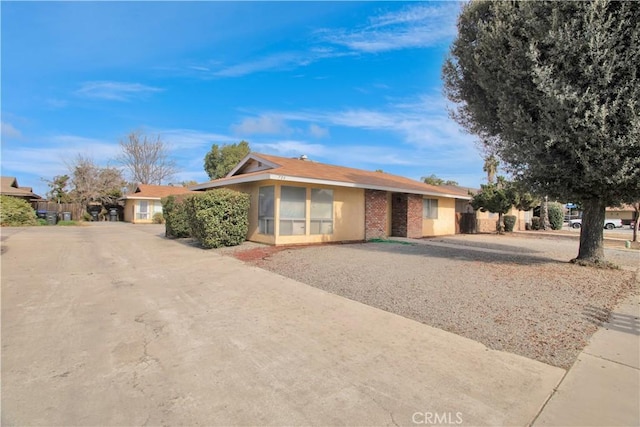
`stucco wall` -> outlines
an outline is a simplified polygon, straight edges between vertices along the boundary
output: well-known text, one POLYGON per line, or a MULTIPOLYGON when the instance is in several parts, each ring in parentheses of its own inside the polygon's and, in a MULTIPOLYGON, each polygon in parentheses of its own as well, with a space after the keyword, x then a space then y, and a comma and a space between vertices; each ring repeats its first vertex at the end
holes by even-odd
POLYGON ((251 203, 249 214, 249 227, 247 240, 262 243, 280 245, 364 240, 364 190, 340 187, 322 186, 310 186, 298 183, 272 180, 258 183, 239 184, 227 187, 232 190, 244 192, 250 195, 251 203), (279 236, 279 204, 282 185, 307 188, 305 235, 279 236), (310 234, 310 222, 311 188, 324 188, 333 190, 333 234, 310 234), (272 235, 260 234, 258 224, 258 203, 259 187, 274 186, 275 205, 274 203, 275 233, 272 235))
POLYGON ((451 235, 455 234, 455 199, 449 198, 427 197, 429 198, 438 200, 438 219, 429 219, 423 218, 422 229, 422 233, 424 237, 432 236, 451 235))
POLYGON ((162 208, 161 200, 147 200, 148 206, 147 210, 148 214, 148 219, 142 219, 136 218, 140 211, 140 199, 126 199, 124 209, 124 221, 138 224, 147 223, 153 223, 153 215, 157 212, 163 213, 162 208))
POLYGON ((322 186, 304 186, 307 190, 306 210, 307 214, 306 221, 306 235, 279 236, 279 213, 280 185, 297 186, 293 183, 276 185, 276 201, 275 244, 280 245, 348 241, 357 241, 365 239, 364 190, 340 187, 322 186), (310 234, 310 188, 324 188, 333 190, 333 208, 334 214, 333 234, 310 234))

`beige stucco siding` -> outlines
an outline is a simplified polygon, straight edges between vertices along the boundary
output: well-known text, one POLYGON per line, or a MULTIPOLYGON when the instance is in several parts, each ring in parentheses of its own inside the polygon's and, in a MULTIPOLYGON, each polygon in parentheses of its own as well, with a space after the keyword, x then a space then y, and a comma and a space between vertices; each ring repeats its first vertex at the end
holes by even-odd
POLYGON ((153 215, 158 212, 163 213, 161 200, 147 199, 147 208, 146 219, 141 217, 140 203, 141 199, 126 199, 124 209, 124 221, 135 223, 153 223, 153 215))
POLYGON ((449 198, 427 197, 429 198, 438 200, 438 219, 431 219, 423 218, 423 222, 422 233, 424 237, 433 236, 450 235, 455 234, 455 199, 449 198))
POLYGON ((331 242, 364 240, 364 190, 340 187, 322 186, 313 186, 309 187, 292 183, 283 184, 277 183, 275 191, 276 202, 275 241, 276 245, 301 244, 331 242), (281 185, 305 187, 307 191, 305 235, 280 235, 279 219, 280 191, 281 185), (311 188, 333 189, 333 234, 310 234, 310 201, 311 188))
POLYGON ((239 184, 227 186, 227 188, 249 194, 251 199, 251 204, 249 214, 249 228, 247 236, 248 240, 261 243, 281 245, 364 240, 364 190, 340 187, 309 185, 300 183, 272 180, 256 183, 239 184), (305 234, 280 236, 280 197, 282 185, 306 188, 306 209, 305 234), (310 233, 311 225, 310 211, 311 207, 311 188, 333 189, 333 234, 319 234, 315 235, 310 233), (259 187, 274 186, 274 235, 259 234, 258 218, 259 194, 259 187))

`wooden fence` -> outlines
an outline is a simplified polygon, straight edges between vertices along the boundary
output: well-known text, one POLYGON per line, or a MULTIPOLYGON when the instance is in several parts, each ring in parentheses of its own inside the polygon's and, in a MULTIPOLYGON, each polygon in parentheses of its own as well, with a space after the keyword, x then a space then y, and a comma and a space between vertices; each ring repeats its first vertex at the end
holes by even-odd
POLYGON ((83 204, 77 203, 59 203, 47 201, 36 201, 31 203, 35 210, 39 212, 46 211, 52 211, 61 214, 64 212, 70 212, 72 220, 77 220, 81 219, 84 212, 87 212, 83 204))

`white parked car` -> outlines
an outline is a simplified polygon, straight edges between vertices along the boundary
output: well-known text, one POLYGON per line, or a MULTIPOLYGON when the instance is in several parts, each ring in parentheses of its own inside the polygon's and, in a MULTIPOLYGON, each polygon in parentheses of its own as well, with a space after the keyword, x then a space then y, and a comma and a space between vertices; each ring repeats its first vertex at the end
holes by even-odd
MULTIPOLYGON (((616 228, 621 228, 623 227, 622 220, 620 219, 605 219, 604 224, 603 223, 604 228, 610 230, 616 228)), ((569 224, 571 227, 576 229, 581 228, 581 219, 574 219, 569 221, 569 224)))

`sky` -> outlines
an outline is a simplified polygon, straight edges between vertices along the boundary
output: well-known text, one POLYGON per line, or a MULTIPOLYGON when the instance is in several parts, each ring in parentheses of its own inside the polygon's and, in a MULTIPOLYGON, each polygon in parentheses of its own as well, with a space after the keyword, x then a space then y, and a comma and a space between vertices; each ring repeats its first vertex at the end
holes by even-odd
POLYGON ((307 155, 309 159, 325 163, 388 172, 416 179, 432 174, 477 188, 485 176, 476 140, 449 118, 447 101, 442 92, 441 67, 456 33, 456 20, 461 4, 454 2, 1 2, 1 175, 17 177, 20 186, 31 186, 41 196, 49 190, 46 181, 65 173, 77 155, 88 157, 101 166, 118 166, 119 142, 134 130, 153 138, 159 136, 166 144, 179 169, 172 182, 209 180, 202 163, 211 146, 248 141, 252 151, 289 157, 307 155))

